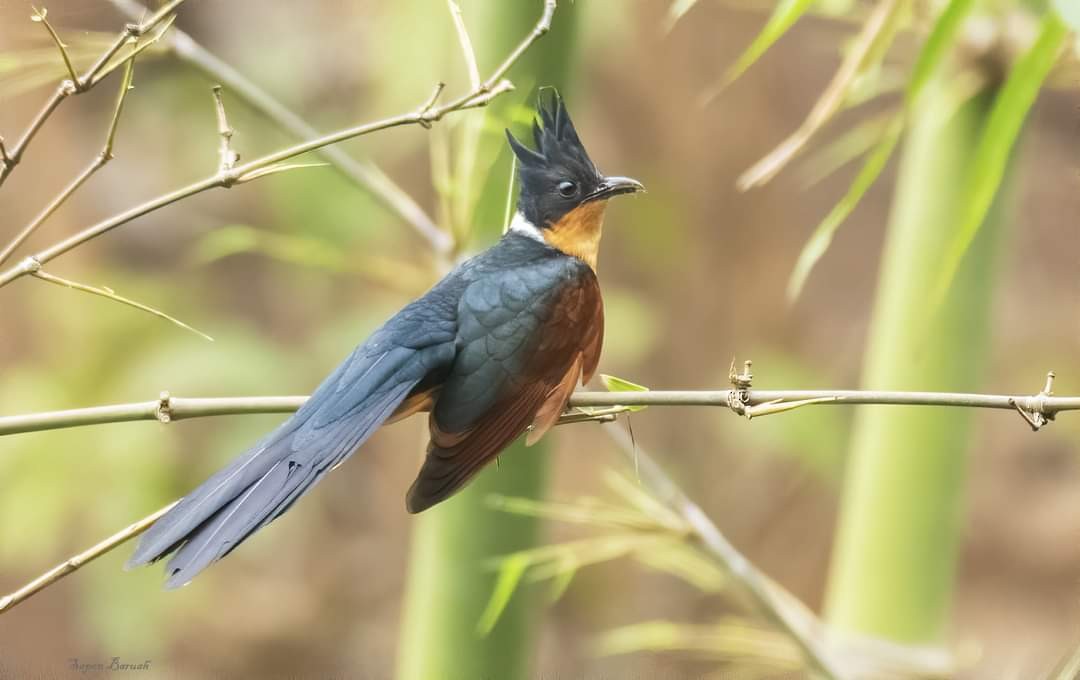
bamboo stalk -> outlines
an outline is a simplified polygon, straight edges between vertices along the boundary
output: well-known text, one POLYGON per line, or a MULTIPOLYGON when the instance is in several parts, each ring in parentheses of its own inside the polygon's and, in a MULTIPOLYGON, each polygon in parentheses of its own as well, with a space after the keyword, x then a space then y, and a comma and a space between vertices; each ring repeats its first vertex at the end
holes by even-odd
MULTIPOLYGON (((530 678, 529 668, 542 606, 527 590, 511 600, 495 628, 484 638, 476 631, 496 575, 484 567, 492 558, 537 545, 541 526, 534 518, 490 511, 484 500, 493 493, 542 499, 546 483, 546 442, 526 449, 520 441, 503 452, 504 466, 489 466, 461 493, 415 520, 396 677, 400 680, 427 680, 431 678, 530 678)), ((509 163, 503 135, 481 135, 484 125, 462 130, 462 173, 457 177, 458 199, 456 214, 482 243, 500 236, 506 198, 504 176, 509 163), (461 203, 468 200, 478 143, 486 145, 481 151, 499 149, 500 159, 490 174, 500 180, 486 183, 475 212, 461 203)), ((565 85, 568 78, 574 16, 580 10, 574 3, 562 2, 549 36, 524 56, 511 74, 520 89, 518 93, 494 104, 490 117, 502 116, 509 106, 532 105, 535 84, 565 85)), ((533 22, 531 3, 515 2, 485 3, 461 2, 465 21, 470 25, 479 56, 505 53, 508 37, 533 22)), ((459 30, 459 39, 452 42, 453 49, 471 51, 459 30)))
MULTIPOLYGON (((943 411, 865 408, 856 416, 827 599, 827 619, 838 629, 914 644, 940 643, 947 627, 961 522, 966 452, 970 427, 969 414, 943 411)), ((937 390, 975 384, 984 371, 1000 219, 993 213, 982 229, 942 307, 930 318, 929 301, 941 267, 941 254, 962 209, 960 191, 992 99, 989 89, 958 107, 947 77, 937 76, 913 111, 890 221, 862 382, 899 391, 916 385, 937 390)))

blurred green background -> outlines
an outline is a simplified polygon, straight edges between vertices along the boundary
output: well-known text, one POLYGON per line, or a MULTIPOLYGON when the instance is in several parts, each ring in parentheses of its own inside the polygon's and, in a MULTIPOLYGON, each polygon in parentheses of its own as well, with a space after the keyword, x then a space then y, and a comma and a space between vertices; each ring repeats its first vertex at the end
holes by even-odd
MULTIPOLYGON (((798 125, 833 73, 853 26, 847 18, 808 17, 719 97, 701 101, 761 27, 772 5, 704 0, 667 32, 668 1, 563 0, 559 16, 575 33, 550 36, 571 64, 563 90, 580 134, 602 171, 642 179, 650 193, 611 205, 600 265, 608 327, 600 370, 657 388, 725 388, 731 356, 754 359, 757 388, 841 388, 858 386, 896 170, 894 161, 854 212, 793 305, 784 296, 789 274, 808 235, 852 181, 853 166, 810 186, 817 156, 808 154, 763 188, 739 194, 734 179, 798 125)), ((51 272, 137 298, 212 334, 213 343, 129 308, 25 278, 0 292, 0 415, 151 399, 164 389, 183 396, 305 394, 376 325, 435 279, 437 264, 409 227, 331 169, 317 167, 201 195, 138 220, 56 261, 51 272)), ((399 657, 429 652, 399 647, 413 517, 405 514, 403 496, 419 465, 426 423, 415 418, 384 430, 284 518, 180 592, 162 592, 160 568, 120 571, 130 548, 120 549, 0 618, 0 674, 63 676, 71 660, 149 660, 163 677, 391 677, 399 657)), ((1014 414, 975 413, 949 644, 971 651, 970 678, 1035 677, 1074 640, 1080 621, 1080 419, 1066 415, 1035 437, 1014 414)), ((468 86, 449 13, 440 0, 282 3, 188 0, 176 24, 324 131, 413 109, 443 79, 451 96, 468 86)), ((632 415, 633 434, 758 566, 817 610, 822 604, 853 411, 829 408, 808 409, 749 423, 719 409, 652 409, 632 415)), ((278 421, 278 416, 245 416, 173 423, 129 423, 0 438, 0 593, 10 592, 54 564, 190 489, 278 421)), ((1066 74, 1033 108, 1012 172, 1011 218, 1003 228, 986 370, 968 390, 1032 394, 1052 367, 1060 394, 1080 394, 1076 341, 1080 254, 1076 75, 1066 74)), ((34 237, 38 247, 216 169, 218 142, 208 79, 165 55, 139 59, 111 163, 34 237)), ((532 661, 533 676, 616 677, 709 672, 717 660, 681 653, 596 654, 597 634, 649 618, 708 623, 737 608, 726 600, 624 559, 581 570, 557 603, 539 597, 526 611, 539 635, 532 661)), ((494 233, 503 212, 485 202, 454 217, 440 207, 439 147, 457 148, 470 123, 481 138, 477 194, 507 186, 507 166, 492 159, 504 126, 523 117, 520 105, 451 117, 433 131, 403 127, 343 144, 353 156, 372 159, 442 223, 494 233)), ((117 77, 63 105, 0 193, 0 241, 23 226, 98 151, 115 95, 117 77)), ((23 3, 0 3, 0 134, 16 138, 60 74, 55 54, 23 3)), ((548 499, 605 494, 604 471, 627 463, 597 426, 557 428, 550 436, 548 499)), ((48 16, 77 54, 123 22, 107 2, 56 1, 48 16)), ((522 26, 500 25, 484 2, 462 3, 484 74, 540 12, 540 2, 526 3, 522 26)), ((246 160, 289 143, 289 137, 225 92, 235 147, 246 160)), ((902 34, 885 67, 906 68, 918 42, 902 34)), ((824 135, 835 139, 866 115, 843 111, 824 135)), ((542 542, 581 536, 582 529, 555 524, 542 527, 542 542)), ((506 455, 486 476, 510 475, 518 460, 506 455)), ((525 95, 532 87, 528 68, 510 74, 525 95)), ((449 513, 459 497, 432 511, 449 513)))

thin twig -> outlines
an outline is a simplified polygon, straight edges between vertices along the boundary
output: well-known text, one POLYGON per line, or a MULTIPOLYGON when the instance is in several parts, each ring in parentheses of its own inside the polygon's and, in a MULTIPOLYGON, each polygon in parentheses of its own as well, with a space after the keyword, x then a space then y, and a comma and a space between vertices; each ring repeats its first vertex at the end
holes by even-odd
POLYGON ((99 58, 82 78, 92 83, 97 81, 98 76, 106 74, 117 66, 115 65, 110 66, 107 71, 106 67, 112 58, 128 40, 142 38, 146 34, 168 18, 186 0, 170 0, 159 8, 147 19, 134 24, 127 24, 112 45, 99 58))
POLYGON ((160 39, 167 26, 154 37, 146 41, 123 60, 110 64, 111 60, 125 44, 142 37, 169 18, 171 14, 184 0, 170 0, 144 22, 126 25, 111 45, 101 54, 96 62, 83 75, 70 80, 66 79, 60 83, 52 95, 32 121, 14 146, 0 157, 0 186, 4 182, 18 164, 30 143, 59 105, 69 96, 90 90, 106 76, 128 60, 132 59, 141 51, 160 39))
MULTIPOLYGON (((778 404, 835 405, 894 405, 987 408, 1013 411, 1019 408, 1028 413, 1041 413, 1048 419, 1058 412, 1080 410, 1080 397, 1072 396, 1059 397, 1040 394, 1019 396, 965 393, 876 391, 870 390, 749 390, 728 389, 696 391, 577 392, 570 398, 569 407, 699 406, 731 408, 733 404, 753 407, 763 405, 774 407, 778 404)), ((158 402, 150 401, 50 412, 0 417, 0 435, 110 423, 157 419, 158 402)), ((306 400, 306 396, 276 396, 270 397, 198 398, 173 397, 169 402, 173 420, 228 415, 293 412, 306 400)), ((568 412, 568 419, 581 419, 582 413, 568 412)), ((738 408, 739 415, 747 415, 738 408)))
POLYGON ((222 89, 221 85, 214 85, 212 89, 218 125, 218 132, 221 139, 219 149, 219 173, 226 173, 232 170, 240 159, 239 154, 231 148, 231 140, 236 131, 228 123, 222 96, 222 89))
POLYGON ((31 20, 37 23, 41 23, 47 31, 60 53, 73 85, 77 88, 80 86, 80 79, 73 65, 65 45, 55 30, 47 19, 47 8, 38 9, 32 6, 33 13, 31 20))
POLYGON ((668 476, 652 457, 633 442, 628 434, 616 425, 607 425, 604 429, 626 454, 638 467, 640 478, 665 505, 675 511, 688 525, 703 549, 716 558, 739 583, 759 611, 771 624, 784 631, 800 650, 808 666, 828 680, 840 680, 841 676, 834 661, 828 657, 815 616, 796 599, 785 592, 758 569, 732 545, 698 505, 687 496, 672 478, 668 476))
MULTIPOLYGON (((188 34, 178 29, 174 29, 165 37, 164 46, 183 62, 196 68, 213 81, 220 83, 228 89, 231 95, 237 97, 295 138, 306 139, 317 137, 320 133, 299 116, 230 65, 204 48, 188 34)), ((346 178, 365 191, 402 219, 420 235, 438 255, 447 255, 454 247, 452 240, 435 222, 413 198, 371 161, 355 159, 341 147, 329 146, 315 152, 331 164, 346 178)), ((147 9, 136 0, 109 0, 113 5, 134 20, 147 9)))
POLYGON ((4 263, 15 251, 24 242, 77 190, 96 172, 112 159, 115 136, 123 106, 132 83, 134 62, 133 58, 126 60, 125 72, 121 84, 116 103, 102 150, 78 176, 0 252, 0 264, 4 263))
POLYGON ((31 274, 44 281, 101 297, 132 307, 168 321, 177 326, 196 334, 205 339, 212 342, 212 337, 185 323, 176 318, 147 305, 119 295, 110 289, 87 285, 59 277, 39 269, 31 274))
POLYGON ((475 90, 480 88, 481 83, 479 70, 474 49, 465 24, 462 10, 455 0, 447 0, 451 16, 453 20, 469 76, 471 87, 475 90))
POLYGON ((142 533, 174 506, 175 502, 143 518, 88 549, 68 559, 24 586, 0 599, 0 615, 97 558, 105 554, 142 533))
MULTIPOLYGON (((513 89, 513 85, 502 77, 525 50, 548 31, 555 6, 555 0, 545 0, 545 9, 535 28, 481 86, 479 90, 470 90, 456 99, 440 106, 424 107, 413 112, 345 129, 274 152, 223 172, 219 172, 187 186, 157 197, 90 227, 34 255, 31 259, 41 265, 119 226, 178 201, 214 188, 227 187, 265 175, 265 170, 297 156, 343 141, 386 129, 408 125, 429 125, 452 113, 467 109, 482 107, 502 94, 513 89)), ((0 288, 30 273, 25 262, 0 273, 0 288)))
POLYGON ((169 15, 156 28, 154 34, 144 38, 144 34, 136 30, 134 35, 126 41, 137 45, 131 54, 115 61, 110 62, 100 71, 90 78, 88 83, 84 84, 84 89, 89 89, 97 84, 123 65, 127 60, 135 58, 144 51, 157 44, 169 31, 175 21, 176 15, 169 15))

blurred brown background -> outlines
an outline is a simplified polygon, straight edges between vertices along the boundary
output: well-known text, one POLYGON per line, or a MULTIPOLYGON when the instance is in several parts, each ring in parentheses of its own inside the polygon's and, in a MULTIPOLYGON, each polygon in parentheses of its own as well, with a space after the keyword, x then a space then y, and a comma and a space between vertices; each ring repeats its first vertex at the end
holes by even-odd
MULTIPOLYGON (((658 388, 724 388, 731 357, 754 358, 758 388, 855 388, 894 173, 891 168, 849 219, 793 307, 783 297, 787 277, 805 238, 849 184, 851 167, 810 187, 804 158, 763 189, 740 195, 734 178, 797 126, 835 68, 848 23, 807 18, 744 77, 704 107, 699 100, 759 29, 769 9, 704 0, 669 35, 662 29, 667 0, 579 0, 578 79, 567 99, 580 133, 602 170, 641 178, 650 193, 612 206, 600 264, 609 326, 600 370, 658 388)), ((25 278, 0 292, 0 414, 152 399, 163 389, 185 396, 303 394, 407 297, 357 276, 251 252, 224 257, 217 233, 242 227, 321 241, 343 254, 383 254, 430 266, 416 235, 329 168, 301 171, 194 198, 131 223, 54 263, 52 272, 115 289, 175 315, 216 337, 214 344, 125 307, 25 278)), ((0 676, 64 677, 71 660, 150 660, 160 677, 390 677, 395 661, 410 524, 402 499, 419 463, 422 418, 384 430, 286 518, 180 592, 162 592, 160 568, 121 572, 129 549, 120 549, 0 618, 0 676)), ((1035 678, 1074 642, 1080 624, 1080 419, 1066 415, 1036 436, 1014 414, 978 413, 952 641, 977 658, 971 678, 1035 678)), ((438 0, 283 3, 188 0, 176 24, 326 131, 412 109, 439 79, 465 85, 446 6, 438 0)), ((755 563, 815 608, 821 603, 851 411, 838 408, 809 409, 749 423, 719 409, 652 409, 633 415, 633 432, 755 563)), ((181 422, 121 424, 0 438, 0 592, 9 592, 55 563, 188 490, 280 418, 250 416, 181 422)), ((971 390, 1029 394, 1055 369, 1058 394, 1080 394, 1077 346, 1080 115, 1075 92, 1045 92, 1027 124, 995 308, 992 369, 971 390)), ((140 59, 111 162, 32 242, 43 246, 115 212, 214 171, 217 142, 208 82, 169 58, 140 59)), ((726 603, 625 560, 582 570, 564 597, 546 611, 536 669, 546 677, 625 677, 631 673, 702 673, 713 666, 677 655, 598 657, 590 647, 593 636, 616 625, 653 618, 709 622, 725 610, 726 603)), ((0 194, 0 241, 15 233, 98 151, 115 94, 115 79, 63 105, 0 194)), ((50 92, 20 79, 19 56, 50 49, 26 2, 0 2, 0 135, 16 138, 50 92)), ((603 469, 626 463, 594 425, 558 428, 551 498, 600 493, 603 469)), ((372 159, 433 211, 427 131, 407 127, 346 143, 351 154, 372 159)), ((123 22, 106 2, 55 1, 48 16, 73 46, 123 22)), ((235 147, 248 159, 290 141, 254 112, 229 104, 235 147)), ((581 529, 550 526, 550 540, 581 535, 581 529)), ((839 134, 855 119, 846 113, 829 130, 839 134)))

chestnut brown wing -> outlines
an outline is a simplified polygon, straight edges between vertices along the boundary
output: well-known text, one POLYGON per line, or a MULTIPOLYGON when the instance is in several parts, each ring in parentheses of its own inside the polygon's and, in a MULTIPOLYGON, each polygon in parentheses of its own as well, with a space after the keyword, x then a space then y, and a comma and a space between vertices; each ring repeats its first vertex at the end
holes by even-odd
POLYGON ((535 422, 540 434, 554 424, 577 383, 595 371, 602 342, 603 312, 599 286, 591 269, 571 257, 558 268, 523 275, 519 271, 478 283, 465 292, 459 314, 462 346, 449 377, 442 386, 429 420, 431 439, 424 464, 406 499, 409 512, 419 512, 450 497, 486 464, 535 422))

